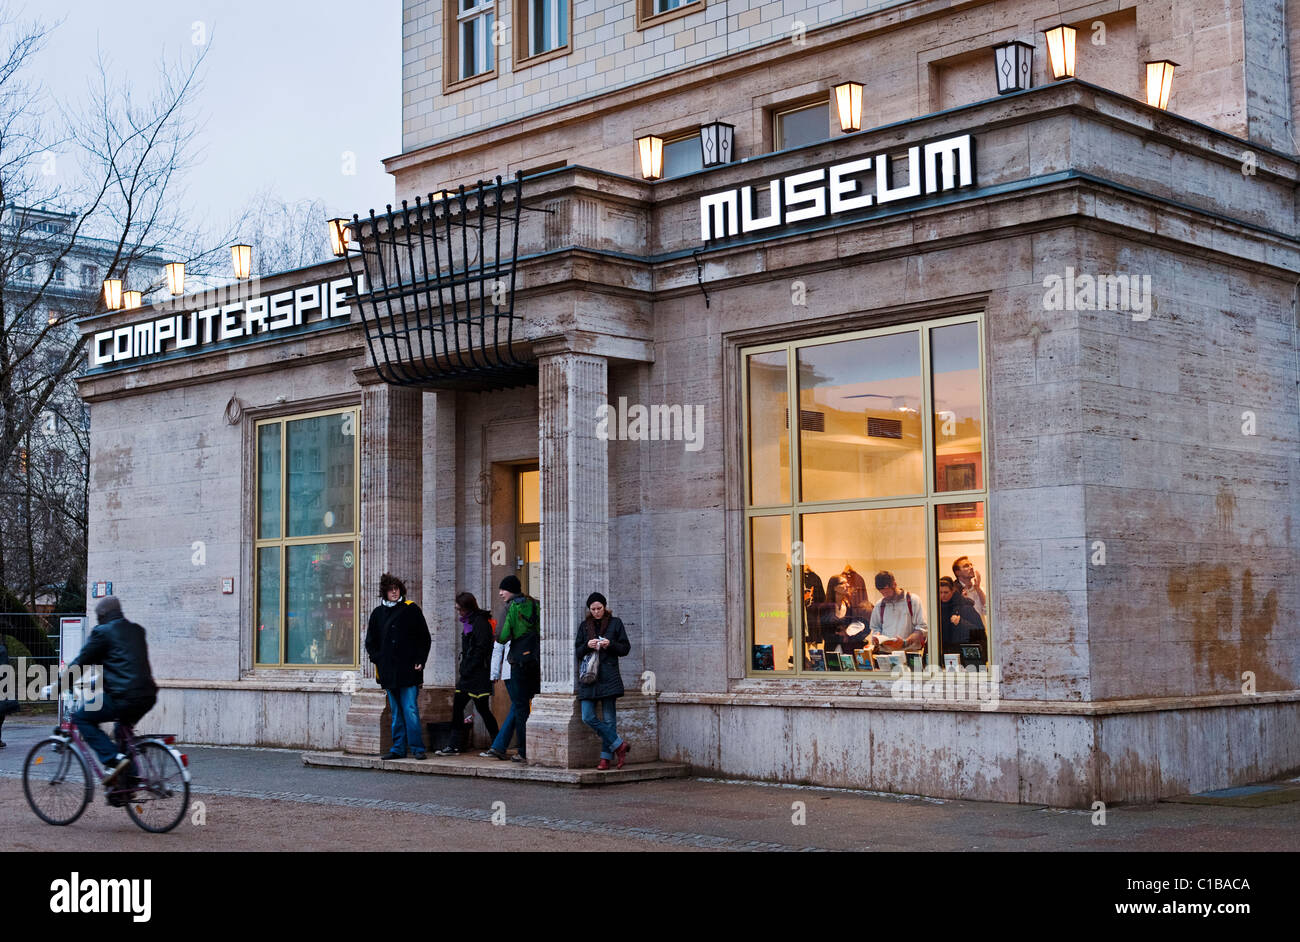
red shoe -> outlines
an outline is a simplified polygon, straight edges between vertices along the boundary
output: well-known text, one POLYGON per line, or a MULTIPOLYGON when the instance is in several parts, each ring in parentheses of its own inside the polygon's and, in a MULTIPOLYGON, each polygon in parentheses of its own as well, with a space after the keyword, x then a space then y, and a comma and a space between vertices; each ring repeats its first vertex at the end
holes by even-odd
POLYGON ((625 740, 621 746, 616 749, 615 753, 617 761, 617 768, 621 769, 623 767, 627 754, 630 750, 630 746, 625 740))
POLYGON ((598 764, 597 769, 603 771, 609 769, 609 759, 601 758, 598 764))

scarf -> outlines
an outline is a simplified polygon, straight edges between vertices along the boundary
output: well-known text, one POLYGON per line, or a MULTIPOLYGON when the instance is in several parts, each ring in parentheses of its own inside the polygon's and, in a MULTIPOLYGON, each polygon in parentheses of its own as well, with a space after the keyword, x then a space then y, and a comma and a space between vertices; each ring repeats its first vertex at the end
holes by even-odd
POLYGON ((587 636, 587 640, 591 640, 604 635, 610 621, 611 615, 610 611, 607 609, 598 623, 589 613, 584 624, 584 628, 587 636))
POLYGON ((468 635, 472 632, 473 628, 470 615, 461 615, 460 620, 463 627, 462 634, 464 635, 468 635))

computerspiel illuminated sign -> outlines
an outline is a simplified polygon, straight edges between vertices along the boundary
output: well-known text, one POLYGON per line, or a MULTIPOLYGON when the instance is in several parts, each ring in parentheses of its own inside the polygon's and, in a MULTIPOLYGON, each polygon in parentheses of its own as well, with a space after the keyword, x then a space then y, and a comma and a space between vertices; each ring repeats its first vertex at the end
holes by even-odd
POLYGON ((192 353, 214 345, 246 342, 260 339, 273 332, 291 331, 304 325, 351 318, 355 296, 364 291, 364 277, 345 276, 266 295, 229 300, 223 292, 214 292, 222 303, 185 312, 166 314, 128 325, 96 332, 91 339, 89 355, 91 368, 110 368, 128 364, 141 358, 192 353))
POLYGON ((973 185, 975 175, 973 138, 969 133, 910 147, 907 151, 905 173, 899 174, 895 159, 885 152, 842 163, 796 173, 769 181, 765 186, 744 186, 700 197, 701 239, 706 242, 767 230, 951 191, 973 185))

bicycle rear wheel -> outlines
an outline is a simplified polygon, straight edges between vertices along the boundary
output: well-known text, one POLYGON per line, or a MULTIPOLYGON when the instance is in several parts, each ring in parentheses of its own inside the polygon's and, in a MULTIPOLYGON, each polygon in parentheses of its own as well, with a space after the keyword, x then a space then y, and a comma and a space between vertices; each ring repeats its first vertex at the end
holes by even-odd
POLYGON ((79 818, 93 798, 93 781, 84 758, 70 742, 60 737, 51 736, 38 742, 30 751, 24 764, 22 778, 25 797, 35 814, 48 824, 59 826, 69 825, 79 818))
POLYGON ((160 742, 144 741, 137 744, 137 784, 135 792, 125 803, 129 815, 141 828, 152 833, 165 833, 178 825, 185 815, 189 800, 189 784, 186 780, 184 767, 178 758, 160 742))

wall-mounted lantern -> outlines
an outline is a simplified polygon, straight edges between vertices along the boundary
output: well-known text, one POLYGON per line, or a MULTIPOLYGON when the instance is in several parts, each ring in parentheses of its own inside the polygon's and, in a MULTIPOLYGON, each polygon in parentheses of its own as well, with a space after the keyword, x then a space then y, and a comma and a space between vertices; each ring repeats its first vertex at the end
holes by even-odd
POLYGON ((236 279, 246 279, 250 276, 251 268, 251 258, 252 246, 243 244, 231 245, 232 268, 236 279))
POLYGON ((1059 80, 1075 77, 1075 51, 1076 29, 1063 23, 1055 27, 1044 31, 1047 41, 1050 65, 1054 80, 1059 80))
POLYGON ((862 122, 862 105, 863 85, 855 82, 846 82, 834 86, 834 92, 839 122, 842 131, 848 133, 861 130, 862 122))
POLYGON ((663 138, 653 135, 649 135, 637 139, 641 173, 643 178, 647 180, 657 180, 662 177, 663 169, 663 138))
POLYGON ((1147 100, 1149 105, 1163 110, 1167 109, 1172 89, 1174 74, 1177 63, 1170 60, 1159 60, 1146 62, 1147 76, 1147 100))
POLYGON ((184 295, 185 291, 185 263, 173 262, 165 265, 165 275, 169 293, 174 296, 184 295))
POLYGON ((106 310, 116 310, 120 308, 122 303, 122 294, 123 284, 120 279, 105 279, 103 283, 102 297, 104 304, 106 310))
POLYGON ((1032 44, 1018 40, 1014 40, 994 47, 998 95, 1003 95, 1028 90, 1032 84, 1032 61, 1034 48, 1032 44))
POLYGON ((723 122, 715 122, 701 126, 700 135, 703 167, 711 167, 730 163, 734 153, 734 126, 723 122))

